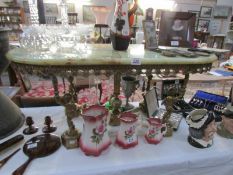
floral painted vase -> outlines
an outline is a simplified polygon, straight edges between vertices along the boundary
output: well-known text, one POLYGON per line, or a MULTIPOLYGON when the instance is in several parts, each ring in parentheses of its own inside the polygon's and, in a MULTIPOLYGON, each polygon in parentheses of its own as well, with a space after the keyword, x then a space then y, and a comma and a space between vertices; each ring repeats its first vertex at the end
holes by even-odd
POLYGON ((163 138, 163 135, 166 131, 165 126, 164 126, 159 118, 148 118, 148 120, 149 126, 147 131, 145 135, 145 138, 148 143, 152 144, 156 144, 160 143, 163 138))
POLYGON ((120 119, 121 123, 120 128, 118 132, 116 140, 116 144, 125 149, 136 146, 138 143, 138 138, 136 134, 136 133, 137 116, 136 115, 130 112, 126 112, 121 114, 120 119))
POLYGON ((80 147, 83 152, 87 155, 100 156, 101 152, 108 148, 111 143, 109 136, 108 138, 107 129, 107 118, 108 112, 104 107, 96 105, 95 105, 83 110, 82 116, 84 120, 83 131, 80 140, 80 147))
POLYGON ((130 40, 130 32, 128 16, 128 0, 116 0, 116 3, 115 10, 111 27, 111 31, 110 35, 113 48, 116 50, 127 50, 130 40))

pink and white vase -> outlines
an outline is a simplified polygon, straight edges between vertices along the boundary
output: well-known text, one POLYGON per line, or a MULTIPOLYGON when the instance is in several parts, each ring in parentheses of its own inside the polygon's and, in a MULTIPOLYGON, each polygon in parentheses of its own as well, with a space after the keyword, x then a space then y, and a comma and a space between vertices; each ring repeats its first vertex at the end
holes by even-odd
POLYGON ((148 143, 152 144, 156 144, 160 143, 163 138, 163 135, 166 131, 165 126, 164 126, 159 118, 148 118, 148 120, 149 126, 147 131, 145 135, 145 138, 148 143))
POLYGON ((137 120, 138 120, 136 115, 130 112, 126 112, 121 114, 120 119, 121 123, 120 128, 117 134, 116 143, 116 144, 125 149, 127 149, 136 146, 138 143, 138 138, 136 132, 137 120))
POLYGON ((108 148, 111 143, 110 139, 107 132, 107 120, 108 112, 104 107, 96 105, 93 105, 88 108, 83 110, 82 116, 84 120, 83 131, 80 140, 80 149, 87 155, 98 156, 102 153, 101 152, 108 148))

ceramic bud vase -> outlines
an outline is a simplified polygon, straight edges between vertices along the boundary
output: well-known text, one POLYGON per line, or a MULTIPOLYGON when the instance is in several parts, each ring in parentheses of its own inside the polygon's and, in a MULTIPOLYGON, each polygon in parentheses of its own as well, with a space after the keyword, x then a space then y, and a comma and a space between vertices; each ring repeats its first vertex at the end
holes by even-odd
POLYGON ((111 34, 110 34, 112 45, 115 50, 127 50, 130 40, 130 33, 128 15, 128 0, 116 0, 116 5, 115 10, 111 27, 111 34))
POLYGON ((120 128, 118 132, 116 140, 116 144, 125 149, 127 149, 136 146, 138 143, 138 139, 136 133, 137 116, 134 114, 130 112, 126 112, 121 114, 120 119, 121 123, 120 128))
POLYGON ((148 143, 152 144, 156 144, 160 143, 163 138, 163 134, 166 132, 166 128, 165 125, 163 125, 161 120, 158 118, 148 118, 148 120, 149 126, 147 131, 145 135, 145 138, 148 143))
POLYGON ((100 156, 101 152, 108 148, 111 143, 109 136, 108 138, 107 129, 107 118, 108 112, 104 107, 96 105, 95 105, 83 110, 83 114, 81 114, 84 120, 83 131, 80 140, 80 147, 83 152, 87 155, 100 156))

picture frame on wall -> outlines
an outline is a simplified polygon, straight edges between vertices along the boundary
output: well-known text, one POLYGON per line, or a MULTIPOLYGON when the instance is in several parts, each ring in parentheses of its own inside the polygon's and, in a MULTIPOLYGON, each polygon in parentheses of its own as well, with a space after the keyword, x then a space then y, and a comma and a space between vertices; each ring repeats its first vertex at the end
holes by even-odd
POLYGON ((143 28, 145 39, 145 43, 146 49, 152 50, 158 48, 158 44, 157 39, 155 28, 155 22, 152 20, 143 20, 143 28))
POLYGON ((44 7, 45 15, 55 16, 58 15, 58 9, 57 4, 53 3, 44 3, 44 7))
POLYGON ((210 20, 206 19, 201 19, 199 18, 198 20, 197 31, 201 31, 204 32, 208 31, 210 22, 210 20))
POLYGON ((70 13, 74 13, 75 11, 75 4, 73 3, 67 3, 67 12, 70 13))
POLYGON ((212 7, 202 6, 201 5, 200 13, 199 17, 202 18, 210 18, 212 15, 213 8, 212 7))
POLYGON ((83 23, 88 24, 95 24, 96 20, 93 12, 92 11, 92 7, 94 6, 90 5, 83 5, 82 9, 83 7, 83 23))

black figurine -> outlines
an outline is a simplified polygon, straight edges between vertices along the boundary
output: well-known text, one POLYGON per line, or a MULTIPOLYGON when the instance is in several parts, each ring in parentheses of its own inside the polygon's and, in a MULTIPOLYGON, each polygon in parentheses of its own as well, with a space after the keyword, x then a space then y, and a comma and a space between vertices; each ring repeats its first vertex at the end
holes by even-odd
POLYGON ((53 122, 50 116, 46 116, 45 118, 45 122, 43 123, 47 126, 43 126, 45 127, 41 130, 45 133, 50 133, 56 131, 57 127, 55 126, 50 125, 53 123, 53 122))
POLYGON ((26 124, 28 127, 23 130, 23 133, 26 135, 28 135, 36 133, 38 131, 38 127, 33 126, 34 122, 35 121, 33 121, 31 116, 28 116, 26 119, 26 124))

